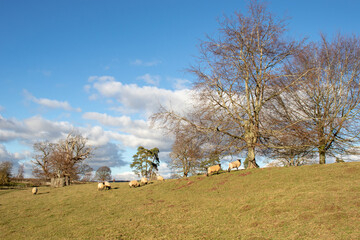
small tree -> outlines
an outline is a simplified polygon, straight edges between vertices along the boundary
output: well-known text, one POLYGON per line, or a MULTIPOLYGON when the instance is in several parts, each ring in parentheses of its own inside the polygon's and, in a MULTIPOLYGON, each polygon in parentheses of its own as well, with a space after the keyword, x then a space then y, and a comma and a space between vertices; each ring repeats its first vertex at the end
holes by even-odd
POLYGON ((92 168, 87 164, 83 164, 79 167, 79 171, 78 173, 80 176, 81 181, 86 182, 92 181, 91 180, 93 176, 93 173, 94 169, 92 168))
POLYGON ((111 174, 111 169, 107 166, 103 166, 101 167, 96 171, 95 178, 100 181, 104 181, 108 180, 108 181, 112 179, 111 174))
POLYGON ((9 161, 5 161, 0 163, 0 185, 5 185, 9 183, 10 181, 10 180, 12 169, 13 164, 9 161))
POLYGON ((169 164, 170 168, 173 169, 176 173, 181 174, 186 177, 190 174, 194 174, 199 166, 200 165, 200 161, 202 157, 201 150, 201 143, 198 138, 191 135, 180 132, 176 134, 176 138, 172 148, 170 155, 171 160, 169 164))
POLYGON ((154 148, 149 150, 141 146, 138 147, 138 151, 133 157, 133 161, 130 167, 134 169, 134 173, 140 176, 148 178, 154 178, 156 175, 156 171, 158 171, 158 168, 160 164, 159 155, 158 157, 159 152, 159 148, 154 148))
POLYGON ((18 170, 18 172, 16 178, 21 179, 25 178, 24 177, 24 164, 20 164, 18 170))

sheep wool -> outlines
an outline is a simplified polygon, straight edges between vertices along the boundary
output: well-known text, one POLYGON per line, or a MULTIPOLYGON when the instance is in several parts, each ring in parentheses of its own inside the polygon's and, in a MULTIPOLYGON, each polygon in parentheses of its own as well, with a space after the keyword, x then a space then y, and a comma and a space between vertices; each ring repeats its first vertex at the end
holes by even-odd
POLYGON ((148 179, 144 177, 142 178, 141 179, 141 183, 145 185, 148 183, 148 179))
POLYGON ((207 175, 208 176, 211 174, 216 172, 217 174, 221 169, 221 164, 217 164, 217 165, 212 166, 208 168, 207 175))
POLYGON ((111 189, 111 186, 109 182, 107 181, 104 182, 105 190, 107 190, 111 189))
POLYGON ((101 190, 102 190, 106 187, 105 186, 102 182, 100 183, 98 183, 98 191, 101 190))
POLYGON ((160 181, 164 181, 164 178, 161 176, 157 176, 157 180, 160 181))
POLYGON ((33 188, 32 189, 32 194, 35 194, 33 195, 37 194, 38 190, 38 189, 39 188, 35 187, 33 188))
POLYGON ((139 181, 133 180, 129 182, 129 187, 134 187, 135 188, 140 186, 141 185, 137 182, 139 181))
POLYGON ((241 164, 241 160, 239 159, 235 161, 230 163, 229 164, 228 172, 230 172, 231 169, 236 168, 238 171, 238 167, 239 168, 241 164))

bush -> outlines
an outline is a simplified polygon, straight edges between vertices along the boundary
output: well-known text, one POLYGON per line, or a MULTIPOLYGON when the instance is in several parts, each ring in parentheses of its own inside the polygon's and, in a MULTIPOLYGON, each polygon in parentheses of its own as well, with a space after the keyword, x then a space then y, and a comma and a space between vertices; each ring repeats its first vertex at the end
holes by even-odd
POLYGON ((0 185, 8 185, 10 182, 11 173, 12 167, 12 163, 10 161, 0 162, 0 185))

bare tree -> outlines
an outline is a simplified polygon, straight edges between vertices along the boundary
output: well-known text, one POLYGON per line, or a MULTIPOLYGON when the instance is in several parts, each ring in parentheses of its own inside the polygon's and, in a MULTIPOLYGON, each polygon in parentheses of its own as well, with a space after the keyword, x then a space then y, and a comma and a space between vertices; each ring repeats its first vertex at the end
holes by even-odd
POLYGON ((101 167, 96 171, 95 178, 100 181, 112 180, 111 179, 111 169, 107 166, 103 166, 101 167))
POLYGON ((66 178, 67 178, 67 184, 69 184, 69 179, 71 178, 76 179, 82 162, 86 159, 90 157, 93 151, 93 148, 87 145, 87 139, 83 137, 79 134, 69 133, 66 139, 58 141, 57 147, 54 153, 56 161, 53 162, 56 169, 57 173, 66 178))
POLYGON ((80 175, 81 179, 81 181, 86 182, 88 182, 92 180, 93 174, 94 169, 87 164, 86 163, 82 163, 80 167, 79 168, 78 174, 80 175))
POLYGON ((199 138, 191 134, 186 133, 182 132, 178 132, 175 137, 175 141, 172 147, 172 151, 170 155, 171 160, 169 164, 170 168, 174 170, 177 173, 181 173, 185 178, 190 174, 195 174, 198 167, 199 168, 202 157, 201 147, 202 143, 199 138))
MULTIPOLYGON (((257 1, 250 1, 247 16, 237 12, 233 18, 226 18, 220 25, 220 32, 217 38, 208 37, 207 41, 203 41, 200 46, 200 53, 198 66, 194 66, 189 70, 199 78, 195 83, 194 90, 197 95, 198 109, 193 112, 196 118, 189 118, 170 109, 163 109, 157 114, 152 117, 155 122, 161 120, 165 123, 187 122, 198 130, 208 133, 217 133, 231 138, 233 146, 237 148, 237 152, 247 149, 248 168, 258 167, 255 156, 256 150, 261 144, 262 133, 261 129, 262 113, 265 105, 271 100, 283 92, 288 86, 281 88, 273 88, 275 83, 284 77, 282 69, 285 62, 298 51, 300 43, 285 40, 284 35, 286 29, 284 20, 279 19, 269 12, 264 4, 257 1)), ((289 85, 297 81, 296 77, 289 85)))
POLYGON ((93 151, 93 147, 87 145, 87 139, 83 137, 79 134, 75 134, 71 132, 66 138, 67 139, 60 140, 56 143, 49 143, 48 141, 40 142, 34 144, 34 149, 37 154, 35 154, 33 162, 34 166, 33 173, 37 176, 41 176, 47 178, 57 177, 58 178, 66 178, 66 185, 70 184, 70 179, 77 179, 78 175, 81 171, 81 167, 85 160, 92 156, 93 151))
MULTIPOLYGON (((296 86, 287 87, 287 92, 277 98, 277 113, 276 118, 281 119, 287 127, 280 129, 276 135, 291 134, 297 138, 307 150, 310 148, 318 153, 320 164, 326 164, 326 155, 346 154, 355 145, 359 138, 359 122, 360 100, 359 82, 360 74, 360 39, 355 36, 349 37, 338 35, 329 41, 323 34, 320 43, 312 43, 295 57, 293 61, 285 67, 290 77, 308 72, 303 76, 296 86)), ((288 77, 283 79, 282 84, 286 85, 294 79, 288 77)))
POLYGON ((17 173, 16 178, 21 179, 25 178, 24 177, 24 164, 20 164, 18 168, 18 172, 17 173))

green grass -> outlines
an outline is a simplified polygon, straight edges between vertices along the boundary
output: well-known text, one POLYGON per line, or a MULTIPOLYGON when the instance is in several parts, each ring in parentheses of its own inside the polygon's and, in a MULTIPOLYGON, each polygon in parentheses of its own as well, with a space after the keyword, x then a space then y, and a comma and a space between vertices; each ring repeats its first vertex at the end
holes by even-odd
POLYGON ((360 239, 360 163, 340 163, 336 164, 306 166, 293 168, 278 168, 243 170, 223 173, 209 177, 199 176, 150 184, 139 188, 130 189, 127 183, 115 183, 112 190, 98 192, 96 183, 57 188, 40 187, 38 195, 31 195, 31 188, 0 191, 0 239, 360 239))

